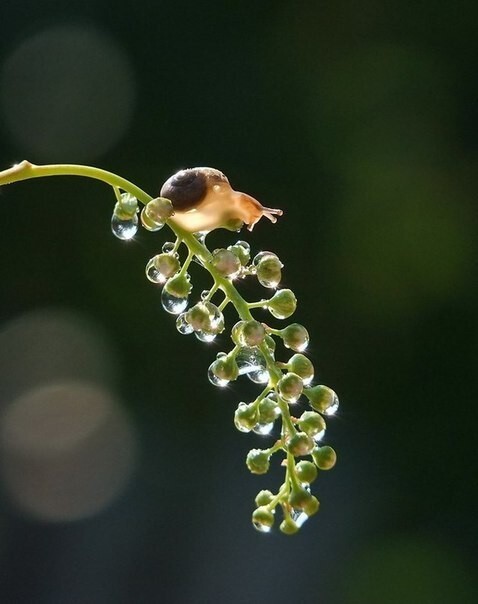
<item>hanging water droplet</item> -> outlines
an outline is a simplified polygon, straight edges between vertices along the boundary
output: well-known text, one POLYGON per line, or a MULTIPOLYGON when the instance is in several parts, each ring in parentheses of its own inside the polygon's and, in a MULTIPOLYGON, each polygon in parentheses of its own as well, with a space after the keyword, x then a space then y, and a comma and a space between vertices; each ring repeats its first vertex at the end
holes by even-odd
POLYGON ((188 305, 188 297, 178 297, 171 294, 165 289, 163 289, 161 295, 161 303, 163 307, 168 313, 178 315, 186 309, 188 305))
POLYGON ((195 238, 202 244, 206 243, 205 242, 205 238, 209 231, 199 231, 195 233, 194 234, 195 238))
POLYGON ((174 250, 175 244, 172 242, 168 242, 165 242, 162 247, 162 252, 165 253, 170 253, 174 250))
POLYGON ((322 412, 326 415, 331 416, 329 415, 334 415, 337 411, 339 407, 339 400, 338 396, 334 393, 334 395, 333 402, 322 412))
POLYGON ((146 211, 146 205, 141 212, 141 222, 144 228, 150 232, 154 232, 158 231, 163 228, 165 223, 155 220, 151 219, 148 215, 146 211))
POLYGON ((216 356, 216 359, 219 359, 227 357, 227 353, 223 352, 218 352, 216 356))
POLYGON ((176 321, 176 327, 179 333, 183 335, 187 335, 192 333, 193 329, 191 325, 187 322, 186 317, 186 313, 181 313, 178 317, 176 321))
POLYGON ((271 432, 274 426, 274 422, 269 422, 271 423, 259 423, 254 426, 253 431, 255 433, 261 435, 269 435, 271 432))
POLYGON ((207 343, 211 342, 216 338, 216 334, 214 333, 203 331, 196 331, 195 334, 197 339, 203 342, 207 343))
POLYGON ((219 387, 224 387, 228 385, 229 384, 229 380, 224 379, 220 378, 213 372, 212 367, 214 363, 209 367, 208 372, 208 378, 211 384, 212 384, 219 387))
POLYGON ((113 234, 118 238, 122 240, 131 240, 137 232, 138 228, 138 218, 136 214, 132 217, 128 219, 124 220, 120 219, 114 212, 111 221, 111 229, 113 234))
POLYGON ((319 442, 321 441, 325 434, 325 429, 324 429, 319 432, 313 435, 312 434, 312 438, 315 440, 313 441, 319 442))
POLYGON ((299 509, 293 508, 291 514, 291 516, 293 520, 299 529, 309 518, 308 516, 304 511, 299 509))
POLYGON ((239 246, 243 248, 246 252, 250 252, 250 245, 247 241, 239 240, 234 244, 237 246, 239 246))
POLYGON ((255 256, 253 260, 253 264, 256 266, 258 265, 260 261, 268 257, 273 257, 278 259, 278 257, 275 253, 268 251, 261 251, 255 256))
POLYGON ((210 290, 205 289, 205 290, 202 291, 200 295, 201 300, 206 300, 209 295, 210 290))
POLYGON ((236 362, 239 369, 239 375, 246 375, 252 381, 256 383, 267 383, 269 379, 269 374, 266 367, 267 367, 265 359, 260 351, 255 348, 242 347, 236 357, 236 362))
POLYGON ((145 271, 147 277, 151 282, 161 284, 166 283, 167 277, 161 273, 158 269, 155 264, 155 256, 148 261, 146 266, 145 271))
POLYGON ((257 521, 253 521, 253 525, 256 530, 262 533, 268 533, 270 532, 272 527, 261 523, 257 521))

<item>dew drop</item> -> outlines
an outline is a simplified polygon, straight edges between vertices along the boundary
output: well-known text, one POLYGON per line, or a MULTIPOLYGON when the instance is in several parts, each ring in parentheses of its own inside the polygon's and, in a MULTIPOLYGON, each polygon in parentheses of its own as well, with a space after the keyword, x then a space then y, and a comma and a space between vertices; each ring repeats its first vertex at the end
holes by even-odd
POLYGON ((258 522, 253 522, 253 525, 256 530, 262 533, 268 533, 271 531, 271 527, 260 523, 258 522))
POLYGON ((196 338, 201 341, 204 342, 211 342, 216 338, 216 334, 214 333, 199 330, 195 332, 196 338))
POLYGON ((141 212, 141 222, 143 227, 150 232, 154 232, 158 231, 164 227, 165 223, 156 221, 149 218, 146 212, 146 205, 141 212))
POLYGON ((115 215, 117 214, 113 214, 111 221, 111 229, 113 234, 118 238, 122 240, 130 240, 134 237, 137 232, 138 228, 138 218, 136 214, 131 218, 126 220, 122 220, 115 215))
POLYGON ((242 247, 245 251, 249 253, 250 251, 250 245, 247 241, 239 240, 234 244, 237 246, 238 246, 242 247))
POLYGON ((278 259, 278 257, 275 253, 268 251, 261 251, 255 256, 253 260, 253 264, 256 266, 258 265, 260 261, 268 257, 273 257, 278 259))
POLYGON ((162 284, 166 282, 167 277, 160 272, 155 265, 155 259, 153 256, 148 262, 146 266, 145 271, 147 277, 151 282, 156 283, 162 284))
POLYGON ((209 290, 203 290, 200 295, 201 300, 206 300, 209 295, 209 290))
POLYGON ((338 397, 335 393, 334 396, 332 403, 323 411, 324 414, 329 416, 334 415, 337 411, 339 407, 339 401, 338 397))
POLYGON ((239 370, 239 375, 246 375, 252 381, 260 384, 269 382, 269 374, 266 368, 266 362, 262 354, 256 348, 243 347, 236 356, 236 360, 239 370))
POLYGON ((313 435, 312 436, 315 442, 320 442, 324 436, 325 434, 325 429, 324 429, 319 432, 313 435))
POLYGON ((269 435, 272 431, 274 425, 274 421, 269 423, 259 423, 254 426, 253 431, 255 433, 261 435, 269 435))
POLYGON ((224 358, 227 357, 227 353, 220 351, 222 352, 218 352, 216 356, 216 359, 224 358))
POLYGON ((162 252, 165 253, 169 253, 173 252, 175 245, 173 242, 168 242, 165 242, 162 247, 162 252))
POLYGON ((188 303, 188 297, 178 297, 171 294, 165 289, 163 289, 161 295, 161 303, 163 307, 168 313, 178 315, 184 311, 187 307, 188 303))
POLYGON ((307 521, 309 517, 308 516, 304 511, 299 509, 293 508, 291 514, 292 519, 299 528, 307 521))
POLYGON ((178 317, 176 321, 176 327, 179 333, 183 335, 187 335, 192 333, 193 329, 191 325, 187 322, 186 317, 186 313, 181 313, 178 317))

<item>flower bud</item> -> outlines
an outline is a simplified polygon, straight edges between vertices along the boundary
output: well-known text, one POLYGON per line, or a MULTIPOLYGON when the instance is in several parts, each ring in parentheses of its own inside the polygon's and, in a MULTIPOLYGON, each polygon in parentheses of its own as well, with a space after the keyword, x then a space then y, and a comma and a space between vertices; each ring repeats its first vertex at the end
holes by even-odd
POLYGON ((299 528, 297 525, 289 515, 288 517, 284 518, 279 527, 281 532, 285 534, 290 535, 294 534, 298 532, 299 528))
POLYGON ((312 457, 315 463, 319 469, 324 470, 328 470, 334 467, 337 458, 335 450, 329 446, 323 446, 317 448, 312 451, 312 457))
POLYGON ((298 375, 302 379, 304 386, 310 383, 314 376, 314 368, 311 362, 308 358, 301 354, 295 354, 289 359, 288 366, 288 370, 298 375))
POLYGON ((234 422, 235 426, 239 431, 244 432, 250 432, 258 422, 259 418, 259 413, 257 408, 253 405, 248 405, 243 402, 241 402, 235 412, 234 418, 234 422))
POLYGON ((196 331, 207 331, 210 326, 210 314, 208 309, 204 303, 200 302, 188 310, 186 314, 186 318, 188 322, 193 328, 196 331))
POLYGON ((260 532, 269 532, 274 523, 274 513, 265 506, 260 506, 253 512, 252 517, 252 522, 255 528, 260 532))
POLYGON ((310 500, 304 503, 302 510, 310 517, 311 516, 318 512, 320 505, 320 504, 318 500, 315 496, 311 496, 310 500))
POLYGON ((216 269, 221 275, 232 278, 240 272, 241 268, 241 264, 240 260, 232 251, 222 248, 214 250, 213 254, 212 263, 216 269))
POLYGON ((259 282, 265 287, 272 288, 276 288, 280 282, 282 274, 281 273, 281 269, 283 265, 275 255, 267 255, 260 260, 256 266, 256 274, 259 282))
POLYGON ((289 403, 295 403, 299 398, 302 392, 303 388, 303 383, 300 377, 294 373, 288 373, 280 379, 277 385, 278 391, 281 397, 289 403))
POLYGON ((299 420, 299 426, 301 430, 310 436, 313 437, 325 431, 326 425, 324 420, 321 415, 315 412, 311 411, 305 411, 301 416, 299 420))
POLYGON ((167 219, 174 215, 174 210, 171 201, 165 198, 159 197, 152 200, 145 205, 144 210, 145 214, 150 221, 157 223, 165 223, 167 219))
POLYGON ((177 257, 174 255, 166 253, 162 253, 153 257, 148 263, 146 269, 146 273, 149 279, 155 282, 163 282, 177 273, 180 269, 180 263, 177 257))
POLYGON ((120 201, 115 204, 114 213, 118 218, 122 220, 126 220, 130 219, 137 214, 138 210, 138 203, 137 198, 132 195, 128 193, 122 193, 120 197, 120 201))
POLYGON ((255 499, 255 502, 258 507, 262 506, 266 506, 272 501, 274 496, 272 492, 269 490, 261 490, 257 495, 255 499))
POLYGON ((276 347, 276 343, 274 339, 271 336, 267 335, 266 334, 265 341, 268 347, 271 352, 275 352, 276 347))
POLYGON ((190 282, 190 278, 188 274, 183 275, 179 274, 172 277, 165 283, 164 289, 170 294, 178 298, 184 298, 188 296, 192 289, 192 286, 190 282))
POLYGON ((311 493, 307 490, 303 488, 293 488, 290 494, 288 499, 289 503, 293 508, 302 510, 308 504, 312 498, 311 493))
POLYGON ((222 380, 233 381, 237 379, 239 372, 235 359, 231 356, 226 356, 217 359, 213 362, 211 366, 211 370, 215 376, 222 380))
POLYGON ((313 387, 304 389, 304 393, 309 400, 311 407, 318 411, 327 415, 333 415, 336 411, 339 405, 339 401, 335 392, 329 387, 322 385, 318 385, 313 387))
POLYGON ((261 344, 264 339, 266 334, 264 326, 256 320, 250 320, 244 322, 239 338, 241 345, 249 347, 257 346, 261 344))
POLYGON ((244 267, 248 264, 250 257, 250 247, 248 243, 244 241, 237 241, 234 245, 228 246, 228 250, 235 254, 239 259, 242 266, 244 267))
POLYGON ((295 456, 302 456, 310 454, 313 450, 315 444, 313 440, 310 436, 303 432, 299 432, 290 438, 287 444, 288 451, 295 456))
POLYGON ((251 449, 247 455, 246 460, 246 464, 251 473, 256 474, 265 474, 269 470, 269 466, 270 454, 266 451, 258 449, 251 449))
POLYGON ((309 335, 305 327, 297 323, 293 323, 285 328, 280 332, 285 346, 297 352, 303 352, 307 348, 309 341, 309 335))
POLYGON ((264 424, 268 424, 276 420, 280 414, 280 410, 278 406, 277 401, 270 395, 260 401, 258 408, 259 410, 259 423, 264 424))
POLYGON ((297 300, 293 292, 289 289, 283 289, 277 291, 271 299, 267 302, 267 306, 272 315, 276 318, 281 319, 285 319, 291 316, 295 312, 297 304, 297 300))
POLYGON ((310 461, 303 460, 295 465, 296 473, 298 478, 302 483, 306 483, 310 484, 316 479, 318 474, 316 466, 310 461))

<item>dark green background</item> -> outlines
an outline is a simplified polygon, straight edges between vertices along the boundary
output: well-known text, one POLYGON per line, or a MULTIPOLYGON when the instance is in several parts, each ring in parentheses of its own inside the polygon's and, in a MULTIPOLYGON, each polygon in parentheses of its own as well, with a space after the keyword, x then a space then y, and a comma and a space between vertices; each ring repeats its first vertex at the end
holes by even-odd
MULTIPOLYGON (((130 245, 115 240, 108 229, 113 200, 106 187, 78 179, 44 180, 14 185, 1 191, 1 322, 41 307, 67 308, 80 312, 105 330, 119 357, 118 388, 139 435, 140 462, 127 490, 109 509, 91 519, 69 524, 42 524, 20 516, 5 497, 1 504, 0 595, 1 602, 169 603, 268 602, 463 604, 477 601, 477 470, 476 466, 478 319, 476 308, 477 52, 477 5, 470 1, 256 2, 89 1, 64 3, 2 0, 0 54, 6 58, 25 37, 61 23, 97 30, 117 42, 131 62, 137 92, 131 120, 121 139, 98 156, 36 157, 17 142, 0 114, 0 167, 22 160, 92 163, 123 175, 154 195, 167 176, 183 166, 210 165, 225 171, 234 186, 285 212, 276 226, 262 221, 248 238, 254 250, 273 249, 285 263, 284 282, 300 299, 296 318, 311 331, 311 354, 321 381, 338 390, 342 409, 330 423, 326 441, 338 450, 338 466, 317 482, 322 511, 294 538, 255 533, 249 522, 254 496, 267 480, 250 475, 242 462, 248 449, 262 443, 233 429, 234 405, 253 390, 216 391, 207 381, 205 370, 220 348, 178 336, 172 318, 161 310, 158 291, 144 279, 143 267, 168 235, 143 233, 130 245)), ((211 245, 232 244, 236 236, 225 231, 211 236, 211 245)), ((197 270, 192 278, 198 294, 204 286, 197 270)), ((123 90, 111 89, 112 99, 123 90)))

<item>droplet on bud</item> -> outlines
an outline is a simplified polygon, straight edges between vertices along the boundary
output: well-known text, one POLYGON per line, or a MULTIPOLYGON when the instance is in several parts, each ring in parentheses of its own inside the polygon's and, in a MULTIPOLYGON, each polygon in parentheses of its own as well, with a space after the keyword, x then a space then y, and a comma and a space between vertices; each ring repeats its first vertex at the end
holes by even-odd
POLYGON ((193 333, 193 328, 188 322, 186 318, 186 313, 181 313, 178 317, 176 321, 176 327, 179 333, 183 335, 187 335, 193 333))
POLYGON ((162 252, 168 254, 169 254, 174 250, 175 244, 172 242, 168 242, 165 242, 162 247, 162 252))
POLYGON ((149 217, 146 211, 146 207, 143 207, 141 214, 141 223, 145 229, 151 232, 155 232, 159 230, 164 227, 164 222, 155 221, 149 217))
POLYGON ((229 380, 220 378, 214 373, 213 368, 214 363, 209 367, 208 372, 208 378, 211 384, 212 384, 219 387, 224 387, 228 385, 229 384, 229 380))
POLYGON ((253 348, 243 347, 236 356, 236 360, 239 371, 239 375, 243 375, 246 374, 251 381, 261 384, 269 382, 269 374, 267 370, 266 362, 261 352, 257 349, 253 348))
POLYGON ((161 294, 161 303, 165 311, 171 314, 178 315, 182 313, 186 309, 188 305, 188 296, 183 297, 179 297, 174 295, 170 293, 164 288, 161 294))
POLYGON ((126 219, 122 219, 118 217, 114 212, 111 221, 111 229, 113 234, 118 238, 122 240, 130 240, 134 237, 137 232, 138 228, 138 218, 136 214, 130 218, 126 219))
POLYGON ((271 423, 259 423, 254 426, 253 431, 255 433, 259 435, 268 435, 271 433, 274 426, 274 422, 269 422, 271 423))

